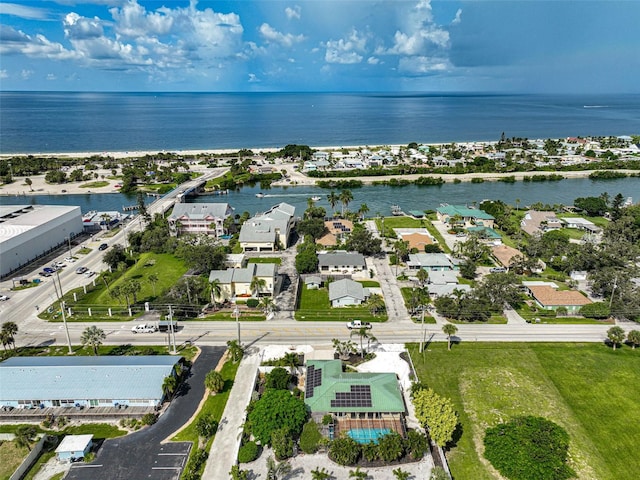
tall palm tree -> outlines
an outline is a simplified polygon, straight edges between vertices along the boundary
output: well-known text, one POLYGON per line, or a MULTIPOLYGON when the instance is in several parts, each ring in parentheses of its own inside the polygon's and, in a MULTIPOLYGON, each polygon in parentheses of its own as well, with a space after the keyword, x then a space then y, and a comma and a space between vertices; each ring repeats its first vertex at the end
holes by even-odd
POLYGON ((396 271, 395 275, 398 276, 398 267, 400 260, 404 260, 409 251, 408 246, 408 242, 400 239, 393 243, 393 248, 395 252, 396 258, 396 271))
POLYGON ((250 284, 250 290, 255 293, 255 297, 259 297, 263 289, 266 288, 266 280, 258 277, 257 276, 253 276, 253 277, 250 284))
POLYGON ((295 352, 286 352, 283 358, 284 363, 290 368, 290 372, 293 376, 295 372, 295 369, 298 365, 299 361, 299 357, 297 353, 295 352))
POLYGON ((263 297, 261 298, 260 299, 260 306, 263 311, 265 315, 269 315, 271 313, 275 310, 275 304, 272 298, 270 297, 263 297))
POLYGON ((287 475, 292 470, 291 464, 285 461, 277 463, 274 458, 271 456, 268 457, 266 462, 267 466, 267 478, 271 480, 277 480, 280 475, 287 475))
POLYGON ((349 204, 353 199, 353 195, 351 191, 344 189, 346 190, 342 190, 339 196, 339 199, 343 206, 342 207, 342 214, 344 217, 344 212, 345 208, 347 208, 349 204))
POLYGON ((217 299, 221 297, 222 291, 222 285, 220 280, 216 278, 210 281, 210 288, 211 302, 213 303, 214 307, 217 305, 217 299))
POLYGON ((147 279, 152 286, 153 290, 153 294, 155 297, 156 293, 156 285, 159 279, 158 275, 154 273, 152 274, 150 274, 147 279))
POLYGON ((375 316, 381 311, 385 310, 385 303, 381 295, 377 294, 373 294, 369 296, 366 302, 366 306, 367 306, 371 314, 375 316))
POLYGON ((363 220, 366 214, 370 211, 368 206, 366 203, 362 203, 358 211, 359 216, 360 214, 360 219, 363 220))
POLYGON ((15 434, 15 440, 16 444, 20 447, 25 447, 31 450, 31 445, 34 443, 37 433, 35 426, 31 425, 21 425, 16 429, 15 434))
POLYGON ((354 335, 355 334, 359 336, 360 338, 361 353, 361 357, 364 358, 364 348, 363 341, 366 337, 367 340, 373 334, 370 334, 367 328, 363 327, 360 328, 356 330, 351 330, 350 337, 354 335))
POLYGON ((454 324, 448 323, 444 325, 443 324, 442 331, 447 335, 448 339, 448 349, 450 352, 451 348, 451 338, 458 330, 458 329, 454 324))
POLYGON ((165 397, 169 398, 175 391, 177 387, 178 383, 177 378, 173 375, 168 375, 163 379, 162 390, 164 393, 165 397))
POLYGON ((106 338, 104 331, 95 326, 88 326, 83 332, 80 339, 83 346, 87 346, 88 345, 92 347, 94 355, 98 355, 98 348, 106 338))
POLYGON ((327 200, 332 209, 334 214, 335 214, 335 205, 340 201, 339 197, 335 192, 331 191, 327 196, 327 200))
POLYGON ((13 338, 8 332, 4 331, 0 331, 0 341, 2 344, 4 350, 6 351, 6 349, 7 345, 11 345, 13 338))
POLYGON ((18 327, 16 323, 12 321, 3 322, 1 331, 7 334, 11 344, 12 344, 14 350, 16 349, 15 342, 15 336, 18 332, 18 327))
POLYGON ((424 268, 420 268, 416 275, 416 279, 417 278, 420 285, 422 288, 427 282, 429 277, 428 273, 424 268))

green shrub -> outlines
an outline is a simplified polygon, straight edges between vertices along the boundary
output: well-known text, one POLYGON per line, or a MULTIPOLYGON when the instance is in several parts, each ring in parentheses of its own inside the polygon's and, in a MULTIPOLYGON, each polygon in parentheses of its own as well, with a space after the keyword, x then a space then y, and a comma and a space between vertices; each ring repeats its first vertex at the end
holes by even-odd
POLYGON ((356 441, 349 437, 336 438, 330 445, 329 450, 329 457, 339 465, 348 466, 356 464, 361 454, 361 447, 356 441))
POLYGON ((265 379, 265 387, 268 388, 282 390, 288 390, 289 384, 291 380, 291 376, 288 371, 281 367, 276 367, 270 372, 266 374, 265 379))
POLYGON ((206 388, 208 388, 211 392, 215 393, 219 393, 224 387, 225 382, 220 372, 212 370, 206 374, 204 383, 206 388))
POLYGON ((260 447, 256 443, 252 441, 248 441, 240 447, 238 454, 238 463, 248 463, 253 461, 257 459, 260 454, 260 447))
POLYGON ((146 413, 141 419, 142 424, 145 425, 152 425, 156 423, 157 419, 157 414, 151 413, 146 413))
POLYGON ((310 421, 304 425, 300 438, 299 444, 302 451, 308 454, 314 454, 318 449, 318 444, 322 436, 319 431, 318 426, 314 421, 310 421))
POLYGON ((246 303, 249 308, 256 308, 259 304, 259 300, 255 298, 249 298, 246 303))
POLYGON ((580 314, 587 318, 604 319, 608 318, 610 314, 610 310, 607 304, 602 302, 593 302, 595 303, 587 304, 580 308, 580 314))
POLYGON ((541 417, 525 416, 515 418, 509 422, 501 424, 486 430, 484 441, 485 451, 484 455, 501 474, 511 480, 562 480, 574 477, 575 473, 566 465, 569 443, 569 436, 563 428, 552 422, 541 417))
POLYGON ((275 456, 278 461, 284 460, 293 456, 293 452, 294 444, 289 431, 284 427, 273 432, 271 436, 271 443, 275 456))
POLYGON ((378 457, 385 462, 392 462, 402 457, 404 453, 404 447, 405 449, 403 438, 396 432, 391 432, 385 435, 384 435, 378 439, 378 457))
POLYGON ((428 442, 426 436, 419 432, 415 430, 409 430, 407 433, 407 438, 405 442, 406 448, 412 458, 417 460, 423 458, 428 451, 428 442))
POLYGON ((371 462, 377 460, 379 456, 379 452, 378 445, 370 441, 369 443, 361 445, 362 456, 366 461, 371 462))
POLYGON ((333 416, 330 414, 325 414, 322 419, 322 424, 324 425, 328 425, 332 423, 333 421, 333 416))

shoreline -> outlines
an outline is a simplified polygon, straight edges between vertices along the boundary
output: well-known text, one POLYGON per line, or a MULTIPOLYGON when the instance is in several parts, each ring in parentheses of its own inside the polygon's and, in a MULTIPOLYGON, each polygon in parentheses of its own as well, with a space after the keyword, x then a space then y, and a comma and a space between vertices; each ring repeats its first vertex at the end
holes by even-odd
MULTIPOLYGON (((280 166, 288 170, 289 181, 281 180, 272 182, 271 186, 292 188, 299 187, 315 187, 319 181, 328 181, 359 180, 365 185, 371 185, 376 182, 388 181, 392 179, 414 181, 421 177, 441 178, 446 183, 452 183, 457 180, 463 183, 469 183, 478 178, 486 182, 496 182, 505 177, 514 177, 517 182, 522 182, 525 177, 554 174, 563 176, 565 180, 588 178, 590 174, 598 170, 589 170, 554 172, 537 171, 527 172, 444 174, 415 174, 376 176, 363 176, 324 178, 314 178, 308 177, 293 169, 293 164, 280 166)), ((44 175, 30 176, 32 183, 32 192, 24 182, 24 177, 17 177, 12 184, 0 186, 0 198, 15 196, 56 195, 73 195, 99 193, 117 194, 121 192, 115 186, 121 180, 106 180, 110 183, 103 187, 87 189, 80 186, 89 182, 83 182, 59 184, 47 184, 44 180, 44 175)), ((610 170, 636 176, 640 174, 640 172, 633 170, 618 169, 610 170)), ((140 191, 146 195, 145 189, 140 191)))

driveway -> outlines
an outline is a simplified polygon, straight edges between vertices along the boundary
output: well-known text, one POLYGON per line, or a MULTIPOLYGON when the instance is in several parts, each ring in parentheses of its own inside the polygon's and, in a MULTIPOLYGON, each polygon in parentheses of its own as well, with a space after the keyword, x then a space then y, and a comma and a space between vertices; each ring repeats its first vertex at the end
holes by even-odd
POLYGON ((169 407, 155 425, 123 437, 106 440, 98 451, 96 458, 91 464, 74 464, 65 478, 67 480, 125 480, 138 479, 171 480, 178 479, 187 460, 191 446, 191 442, 173 442, 161 443, 171 436, 192 417, 204 395, 204 379, 206 374, 217 365, 225 350, 225 347, 203 347, 193 366, 189 377, 184 383, 169 407))

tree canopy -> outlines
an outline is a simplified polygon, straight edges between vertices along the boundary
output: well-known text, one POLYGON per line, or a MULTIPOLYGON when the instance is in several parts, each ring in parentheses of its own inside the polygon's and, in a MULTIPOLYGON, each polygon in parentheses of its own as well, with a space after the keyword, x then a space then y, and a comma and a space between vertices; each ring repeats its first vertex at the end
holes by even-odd
POLYGON ((268 389, 259 400, 254 403, 248 416, 251 432, 262 445, 271 444, 272 434, 275 430, 286 427, 292 436, 298 437, 307 418, 307 413, 306 406, 303 400, 294 396, 287 390, 282 390, 268 389))
POLYGON ((432 439, 440 446, 444 446, 453 439, 453 435, 458 423, 458 417, 449 398, 442 397, 430 388, 416 390, 411 396, 415 411, 416 417, 423 427, 427 428, 432 439))

